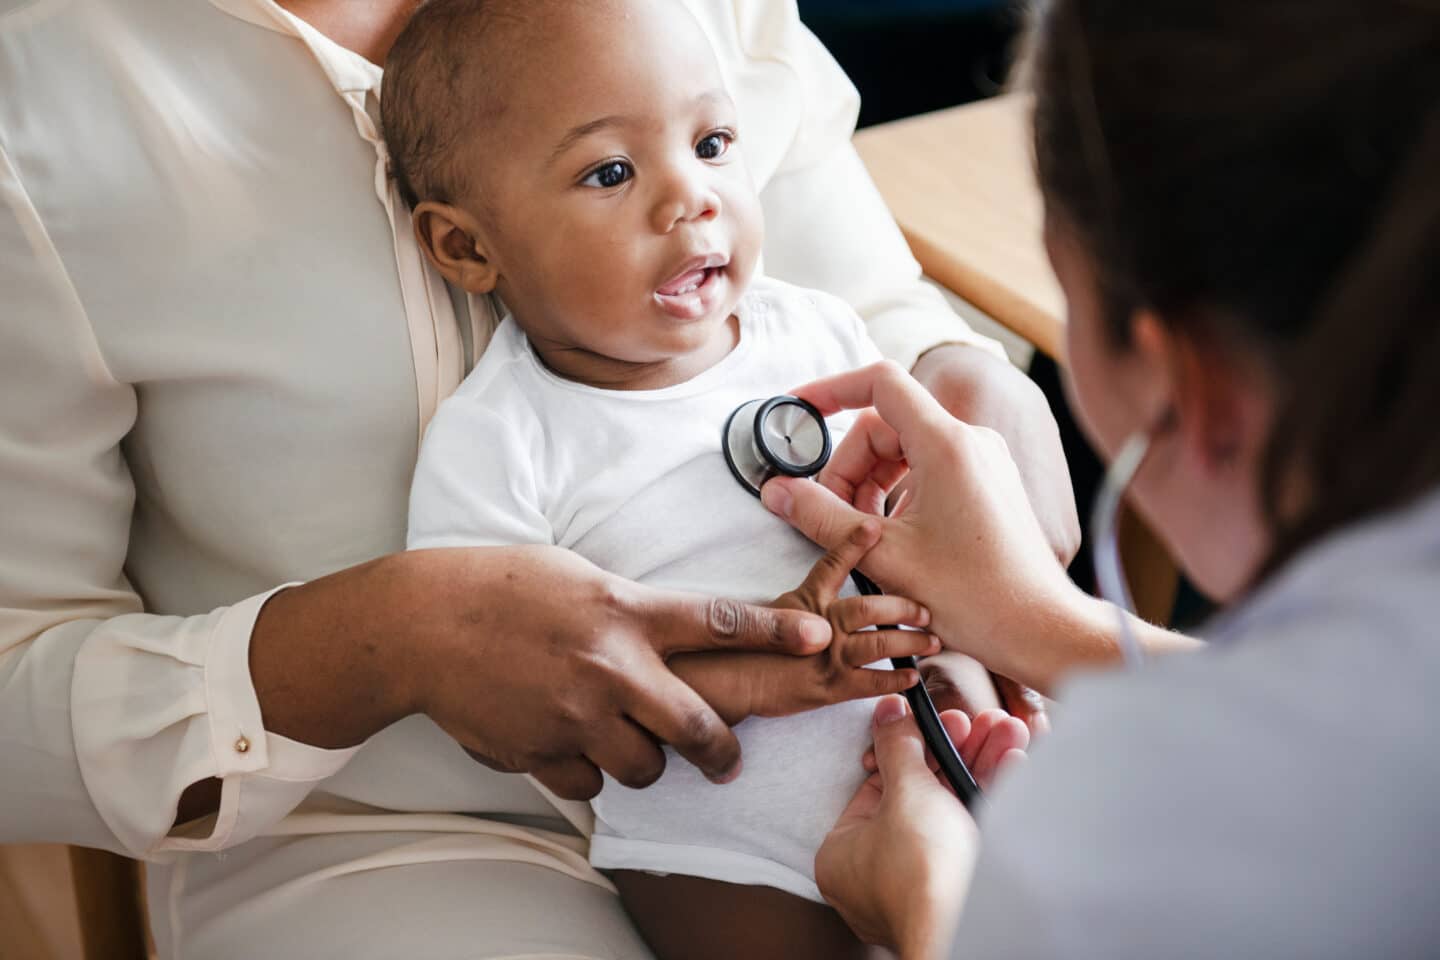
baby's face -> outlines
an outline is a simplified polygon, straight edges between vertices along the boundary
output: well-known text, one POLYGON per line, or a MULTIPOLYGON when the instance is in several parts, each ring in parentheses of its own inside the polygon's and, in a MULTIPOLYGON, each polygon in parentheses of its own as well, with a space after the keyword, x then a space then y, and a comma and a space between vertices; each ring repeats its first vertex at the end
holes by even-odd
POLYGON ((476 150, 499 149, 492 162, 481 159, 483 192, 471 205, 482 224, 500 294, 547 360, 575 352, 630 363, 659 363, 703 348, 726 324, 757 263, 762 235, 759 201, 739 151, 736 116, 708 41, 682 5, 671 0, 570 3, 533 54, 514 57, 519 74, 506 81, 512 93, 494 131, 477 139, 476 150))

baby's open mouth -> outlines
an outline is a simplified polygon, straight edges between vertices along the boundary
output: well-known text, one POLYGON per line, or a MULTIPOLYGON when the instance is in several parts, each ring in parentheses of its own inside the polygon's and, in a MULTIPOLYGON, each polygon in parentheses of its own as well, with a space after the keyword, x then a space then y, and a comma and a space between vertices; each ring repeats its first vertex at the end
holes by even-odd
POLYGON ((725 275, 728 259, 722 255, 714 254, 695 258, 684 264, 674 276, 655 289, 653 298, 663 310, 680 319, 694 319, 705 315, 713 306, 719 286, 725 275))
POLYGON ((662 296, 672 297, 685 295, 695 291, 709 280, 712 274, 721 268, 715 267, 707 267, 686 272, 658 289, 657 293, 662 296))

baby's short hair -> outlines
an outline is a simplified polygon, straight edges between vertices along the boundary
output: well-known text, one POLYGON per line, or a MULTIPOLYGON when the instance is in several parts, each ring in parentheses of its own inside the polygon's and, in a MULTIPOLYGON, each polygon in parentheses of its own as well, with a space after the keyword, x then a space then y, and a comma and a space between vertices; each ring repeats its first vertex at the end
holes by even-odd
POLYGON ((425 0, 402 31, 387 56, 380 100, 382 134, 389 154, 389 170, 403 199, 413 209, 422 199, 453 203, 473 186, 466 179, 466 166, 457 158, 471 132, 493 122, 505 108, 502 80, 514 60, 514 46, 524 40, 519 29, 542 4, 529 0, 425 0))

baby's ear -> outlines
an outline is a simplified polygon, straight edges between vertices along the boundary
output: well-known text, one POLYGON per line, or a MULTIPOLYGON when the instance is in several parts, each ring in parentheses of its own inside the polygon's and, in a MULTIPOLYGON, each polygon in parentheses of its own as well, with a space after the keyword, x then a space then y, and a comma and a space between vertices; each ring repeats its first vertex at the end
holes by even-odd
POLYGON ((424 200, 415 209, 412 214, 417 240, 426 256, 447 281, 473 294, 489 293, 495 288, 498 274, 491 260, 485 253, 479 221, 462 209, 452 205, 424 200))

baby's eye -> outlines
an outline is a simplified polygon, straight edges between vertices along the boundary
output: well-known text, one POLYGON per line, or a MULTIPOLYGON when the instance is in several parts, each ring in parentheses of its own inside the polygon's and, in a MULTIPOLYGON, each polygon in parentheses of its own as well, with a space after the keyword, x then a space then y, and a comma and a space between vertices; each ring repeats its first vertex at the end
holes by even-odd
POLYGON ((727 152, 733 140, 733 135, 725 132, 717 132, 708 135, 698 142, 695 149, 696 154, 700 159, 709 160, 717 159, 727 152))
POLYGON ((594 169, 581 181, 581 185, 603 188, 611 188, 621 185, 633 177, 634 173, 633 169, 627 161, 609 161, 594 169))

